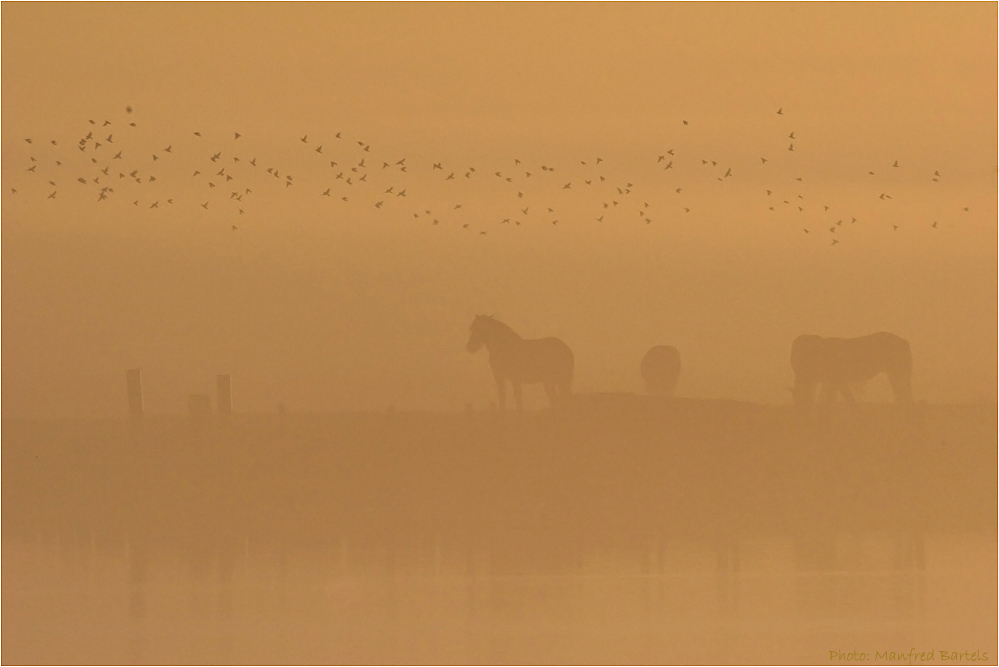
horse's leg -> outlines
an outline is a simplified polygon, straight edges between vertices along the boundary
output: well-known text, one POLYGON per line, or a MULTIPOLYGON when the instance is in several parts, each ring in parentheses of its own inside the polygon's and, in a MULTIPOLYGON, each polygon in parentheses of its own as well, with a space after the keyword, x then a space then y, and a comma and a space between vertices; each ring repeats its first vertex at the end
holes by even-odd
POLYGON ((911 385, 911 375, 907 373, 893 372, 889 372, 888 377, 897 403, 910 403, 913 401, 911 385))
POLYGON ((550 402, 552 409, 555 409, 556 404, 558 399, 557 388, 555 384, 550 382, 545 382, 544 386, 545 390, 550 402))
POLYGON ((494 373, 494 377, 496 384, 498 395, 500 412, 505 411, 505 377, 498 373, 494 373))
POLYGON ((558 386, 558 395, 560 400, 565 397, 571 396, 572 390, 571 391, 572 380, 571 375, 568 379, 564 379, 558 386))
POLYGON ((518 413, 522 412, 522 387, 521 383, 514 380, 512 380, 513 392, 516 404, 516 408, 518 413))

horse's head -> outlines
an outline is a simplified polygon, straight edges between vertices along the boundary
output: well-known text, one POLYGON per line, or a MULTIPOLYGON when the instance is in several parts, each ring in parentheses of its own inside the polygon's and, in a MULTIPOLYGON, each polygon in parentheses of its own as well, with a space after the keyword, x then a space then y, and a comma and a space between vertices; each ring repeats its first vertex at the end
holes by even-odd
POLYGON ((470 326, 470 336, 466 348, 471 353, 475 353, 481 348, 485 341, 485 331, 488 326, 489 317, 482 315, 477 315, 470 326))

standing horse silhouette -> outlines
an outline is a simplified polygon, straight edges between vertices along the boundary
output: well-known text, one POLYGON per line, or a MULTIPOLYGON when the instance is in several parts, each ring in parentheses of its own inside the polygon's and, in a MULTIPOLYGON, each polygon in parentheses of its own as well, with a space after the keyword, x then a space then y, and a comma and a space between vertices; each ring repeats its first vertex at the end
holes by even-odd
POLYGON ((791 364, 795 374, 795 385, 792 391, 795 405, 808 406, 814 401, 816 387, 820 387, 826 399, 832 402, 838 394, 851 403, 856 402, 849 385, 867 381, 883 372, 889 379, 897 403, 912 403, 911 375, 912 371, 912 357, 909 342, 891 333, 881 332, 856 338, 825 338, 814 335, 801 335, 792 343, 791 364))
POLYGON ((476 353, 484 344, 489 352, 489 359, 499 396, 500 410, 505 409, 505 386, 507 379, 511 382, 518 412, 522 410, 521 395, 521 385, 543 383, 553 409, 562 397, 570 395, 574 368, 574 355, 568 346, 558 338, 524 339, 505 324, 490 316, 477 315, 471 324, 470 335, 466 348, 470 353, 476 353))
POLYGON ((640 367, 641 375, 644 381, 647 393, 668 396, 672 396, 680 373, 680 355, 677 349, 671 346, 663 345, 655 345, 642 358, 640 367))

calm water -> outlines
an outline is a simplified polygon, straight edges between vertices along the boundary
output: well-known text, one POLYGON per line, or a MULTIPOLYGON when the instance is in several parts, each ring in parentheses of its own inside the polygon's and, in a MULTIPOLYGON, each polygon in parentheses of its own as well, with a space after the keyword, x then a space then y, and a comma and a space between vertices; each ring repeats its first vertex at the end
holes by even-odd
POLYGON ((575 412, 504 419, 483 415, 380 415, 250 416, 222 423, 150 418, 139 430, 120 422, 3 422, 3 658, 9 663, 830 663, 830 651, 876 653, 923 651, 964 653, 985 652, 997 663, 996 421, 994 408, 937 406, 915 420, 891 410, 846 411, 806 420, 777 407, 694 400, 632 405, 598 396, 575 412))
POLYGON ((996 664, 997 543, 995 534, 927 535, 924 568, 893 568, 893 543, 880 534, 835 537, 835 565, 823 571, 801 569, 789 539, 741 541, 738 572, 720 571, 713 551, 688 540, 654 546, 645 555, 597 549, 579 557, 572 574, 503 576, 490 575, 489 553, 430 541, 425 549, 393 552, 332 540, 306 551, 263 550, 246 539, 226 558, 198 549, 149 552, 144 570, 136 570, 136 556, 125 535, 39 534, 33 540, 8 538, 3 545, 3 607, 5 663, 581 663, 830 662, 829 651, 937 651, 976 651, 988 651, 988 664, 996 664))

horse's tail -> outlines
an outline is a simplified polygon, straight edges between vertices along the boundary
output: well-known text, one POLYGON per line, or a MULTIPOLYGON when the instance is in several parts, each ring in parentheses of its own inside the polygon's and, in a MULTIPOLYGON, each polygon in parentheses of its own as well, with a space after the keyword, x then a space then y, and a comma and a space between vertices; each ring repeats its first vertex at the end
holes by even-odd
POLYGON ((571 350, 567 346, 567 367, 564 380, 564 385, 560 388, 560 392, 568 395, 572 395, 572 385, 574 377, 574 355, 571 350))
POLYGON ((892 385, 897 401, 905 403, 913 403, 912 386, 912 380, 913 362, 910 344, 907 340, 899 338, 898 350, 894 362, 888 372, 889 379, 892 385))

